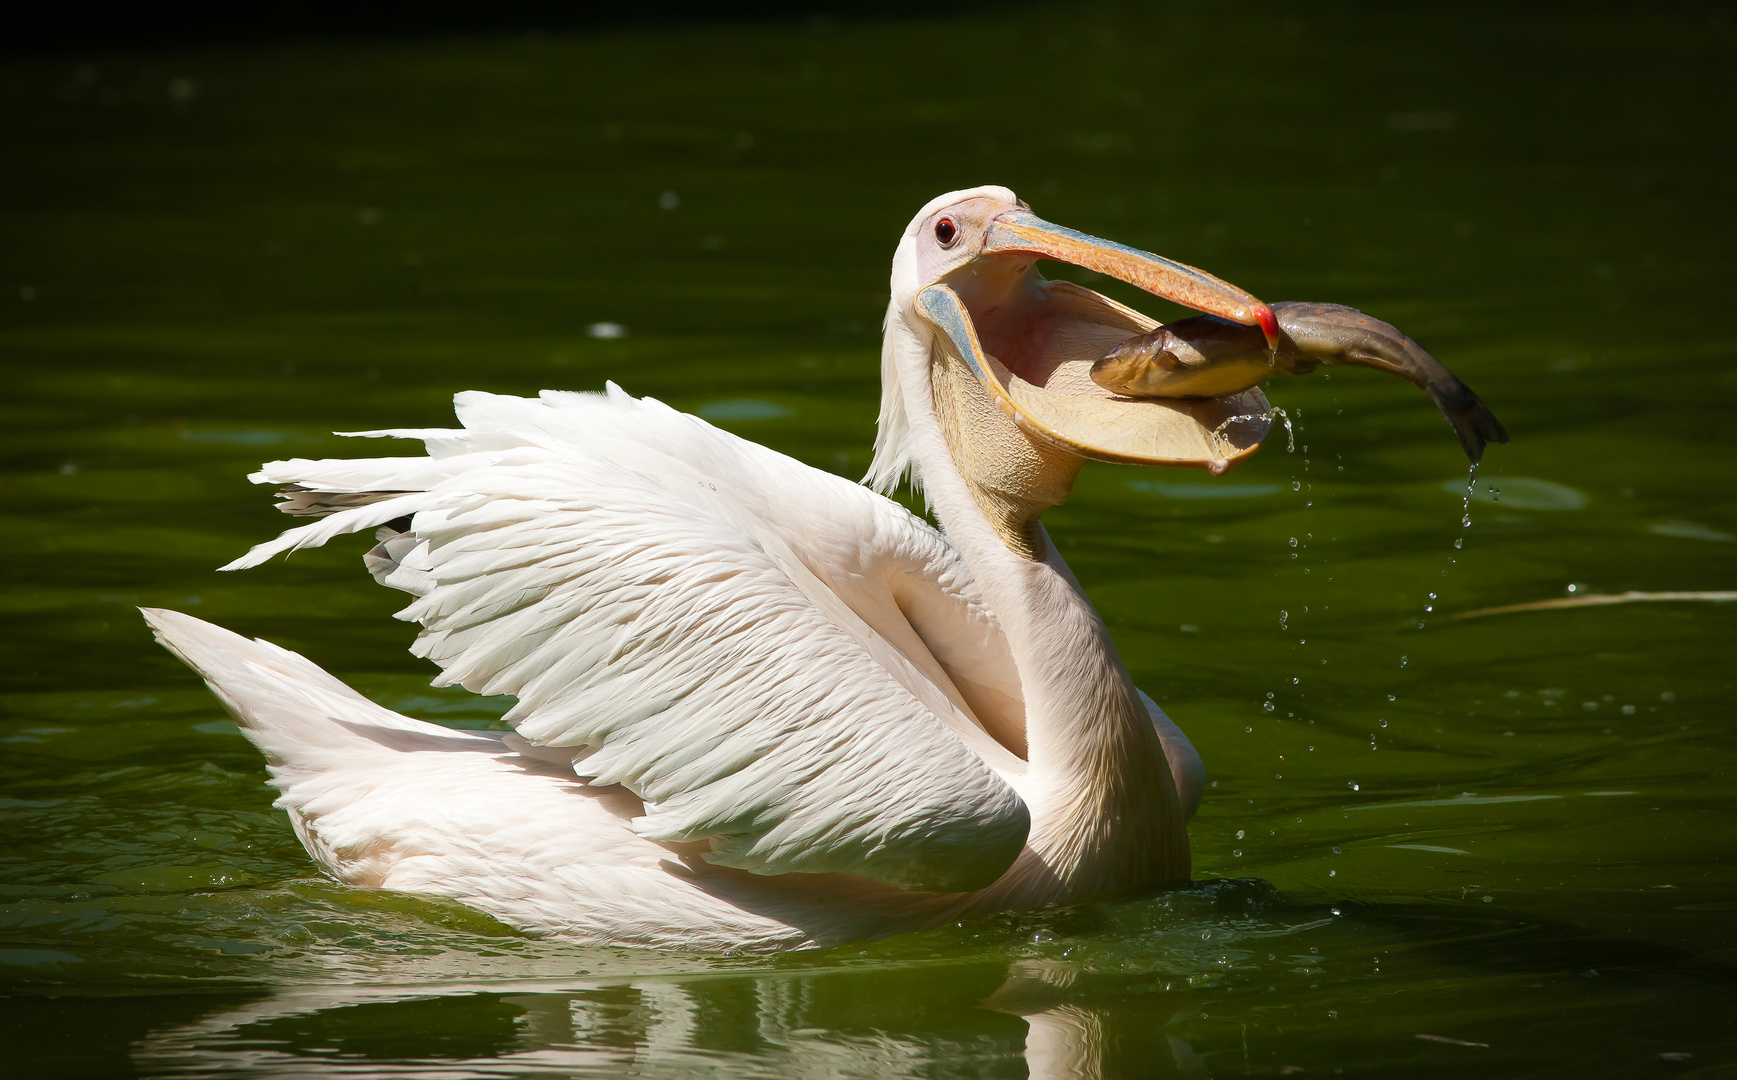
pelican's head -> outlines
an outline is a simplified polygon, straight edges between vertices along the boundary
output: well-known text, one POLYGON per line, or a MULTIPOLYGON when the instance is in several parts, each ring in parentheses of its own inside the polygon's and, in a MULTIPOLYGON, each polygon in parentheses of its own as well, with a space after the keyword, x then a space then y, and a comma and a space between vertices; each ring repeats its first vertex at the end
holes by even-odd
POLYGON ((1118 342, 1156 327, 1155 320, 1086 288, 1044 278, 1035 270, 1038 259, 1062 261, 1119 279, 1172 301, 1240 323, 1260 326, 1273 342, 1279 327, 1267 305, 1233 285, 1181 263, 1045 222, 1007 188, 989 186, 950 193, 928 203, 908 225, 895 255, 883 356, 883 404, 870 482, 887 489, 920 460, 911 425, 918 415, 933 413, 953 462, 994 517, 1015 519, 1003 530, 1014 547, 1041 510, 1064 499, 1083 459, 1204 468, 1218 474, 1254 450, 1268 428, 1266 399, 1257 389, 1217 399, 1156 400, 1119 397, 1093 383, 1090 366, 1118 342))

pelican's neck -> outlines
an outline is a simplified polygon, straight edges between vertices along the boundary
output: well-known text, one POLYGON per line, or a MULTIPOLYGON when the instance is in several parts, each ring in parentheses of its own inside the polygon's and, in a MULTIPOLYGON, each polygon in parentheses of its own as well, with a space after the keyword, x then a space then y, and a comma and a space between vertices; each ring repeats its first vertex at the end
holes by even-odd
POLYGON ((903 352, 899 365, 911 457, 920 469, 925 492, 948 537, 959 550, 1005 633, 1019 673, 1025 706, 1031 836, 1018 864, 990 891, 997 902, 1036 903, 1084 899, 1186 880, 1189 870, 1188 845, 1178 798, 1161 742, 1103 623, 1037 519, 1043 511, 1065 499, 1081 462, 1056 459, 1047 447, 1036 447, 985 395, 957 358, 929 354, 933 341, 927 332, 890 318, 888 347, 903 352), (1024 462, 1011 470, 985 476, 986 465, 1024 462), (982 399, 981 408, 968 403, 973 389, 982 399))

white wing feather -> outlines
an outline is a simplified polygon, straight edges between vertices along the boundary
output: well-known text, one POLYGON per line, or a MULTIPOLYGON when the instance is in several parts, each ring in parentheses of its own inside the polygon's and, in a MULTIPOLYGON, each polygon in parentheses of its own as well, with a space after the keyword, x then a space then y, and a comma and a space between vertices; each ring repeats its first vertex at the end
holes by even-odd
POLYGON ((1029 825, 1028 810, 1001 773, 1017 775, 1021 762, 987 735, 959 687, 1016 701, 1019 687, 1006 646, 952 548, 935 531, 886 499, 648 400, 634 400, 611 385, 607 395, 546 393, 538 401, 467 392, 457 399, 462 430, 367 433, 422 438, 429 457, 276 462, 253 479, 295 486, 298 512, 319 512, 319 493, 376 496, 331 500, 342 509, 256 548, 228 570, 410 515, 409 530, 386 531, 369 564, 382 580, 419 596, 400 616, 424 625, 413 651, 442 666, 441 683, 520 699, 506 718, 531 745, 571 749, 579 775, 629 788, 647 802, 635 830, 660 842, 710 841, 710 861, 759 873, 848 871, 905 887, 950 891, 985 886, 1021 851, 1029 825), (977 640, 982 655, 963 660, 928 641, 977 640))

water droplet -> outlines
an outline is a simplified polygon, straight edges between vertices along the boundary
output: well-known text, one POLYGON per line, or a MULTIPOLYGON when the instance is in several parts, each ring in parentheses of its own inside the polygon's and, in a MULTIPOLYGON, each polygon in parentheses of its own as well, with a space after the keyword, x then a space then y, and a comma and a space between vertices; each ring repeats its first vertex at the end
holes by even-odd
POLYGON ((1463 527, 1469 528, 1472 523, 1469 513, 1462 516, 1461 523, 1463 527))
POLYGON ((1289 538, 1289 545, 1294 548, 1298 547, 1299 542, 1297 538, 1293 536, 1289 538))
POLYGON ((1455 549, 1463 549, 1463 538, 1456 538, 1454 545, 1453 545, 1455 549))
POLYGON ((1342 915, 1341 910, 1335 907, 1330 909, 1331 914, 1335 916, 1342 915))
POLYGON ((1336 877, 1336 870, 1329 870, 1328 875, 1330 877, 1336 877))
POLYGON ((1293 685, 1300 685, 1300 678, 1294 676, 1291 681, 1293 685))
MULTIPOLYGON (((1275 693, 1270 691, 1266 693, 1266 699, 1274 699, 1275 693)), ((1665 700, 1669 700, 1668 698, 1664 698, 1665 700)))
POLYGON ((1380 727, 1385 728, 1388 726, 1388 722, 1385 718, 1381 718, 1378 722, 1380 727))
POLYGON ((1403 668, 1408 665, 1408 656, 1402 655, 1400 662, 1400 666, 1403 668))
POLYGON ((1245 830, 1240 829, 1235 833, 1236 839, 1243 839, 1245 836, 1245 830))
POLYGON ((1396 696, 1393 694, 1388 694, 1386 699, 1390 702, 1396 701, 1396 696))
POLYGON ((1481 900, 1486 903, 1490 903, 1494 901, 1494 896, 1486 894, 1481 900))
POLYGON ((1355 782, 1348 782, 1348 787, 1353 791, 1360 791, 1360 785, 1355 782))
POLYGON ((1428 593, 1428 598, 1433 601, 1433 600, 1437 599, 1437 594, 1433 592, 1428 593))
POLYGON ((1342 854, 1342 849, 1339 845, 1334 845, 1331 849, 1334 854, 1342 854))
POLYGON ((1299 481, 1293 481, 1291 485, 1293 491, 1300 491, 1301 485, 1299 481))

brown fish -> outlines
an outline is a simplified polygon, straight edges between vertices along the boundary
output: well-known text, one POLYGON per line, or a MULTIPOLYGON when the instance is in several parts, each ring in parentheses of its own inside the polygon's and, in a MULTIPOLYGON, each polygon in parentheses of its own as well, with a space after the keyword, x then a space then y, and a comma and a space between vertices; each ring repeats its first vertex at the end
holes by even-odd
POLYGON ((1474 392, 1407 336, 1389 324, 1344 305, 1303 302, 1281 302, 1270 305, 1281 330, 1277 350, 1270 350, 1260 328, 1241 325, 1209 314, 1192 317, 1127 340, 1094 364, 1091 374, 1097 385, 1130 397, 1214 397, 1246 390, 1278 374, 1307 374, 1321 364, 1369 366, 1404 378, 1429 394, 1453 427, 1471 462, 1479 462, 1487 442, 1507 443, 1508 434, 1474 392))

